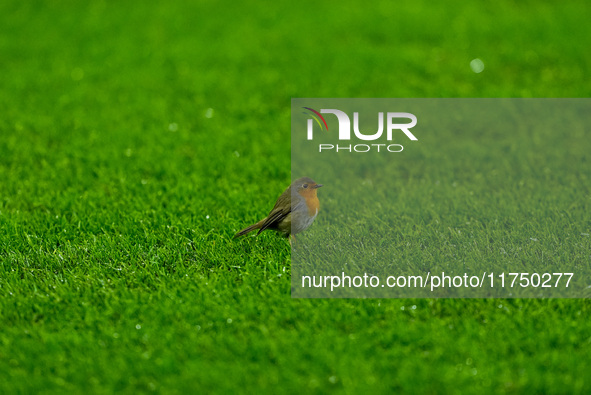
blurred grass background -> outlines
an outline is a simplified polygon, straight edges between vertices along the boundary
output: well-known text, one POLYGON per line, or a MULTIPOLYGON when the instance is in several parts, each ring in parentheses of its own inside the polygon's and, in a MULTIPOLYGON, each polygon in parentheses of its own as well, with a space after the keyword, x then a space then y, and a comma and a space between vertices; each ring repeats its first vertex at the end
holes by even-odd
POLYGON ((584 2, 422 2, 275 2, 262 5, 258 2, 10 1, 0 2, 0 347, 0 392, 9 393, 265 392, 280 393, 308 392, 549 393, 589 393, 590 302, 579 300, 290 300, 290 250, 285 241, 272 234, 232 242, 233 233, 265 212, 290 180, 290 97, 587 97, 591 91, 589 5, 584 2), (482 73, 471 72, 470 61, 480 57, 485 67, 482 73))

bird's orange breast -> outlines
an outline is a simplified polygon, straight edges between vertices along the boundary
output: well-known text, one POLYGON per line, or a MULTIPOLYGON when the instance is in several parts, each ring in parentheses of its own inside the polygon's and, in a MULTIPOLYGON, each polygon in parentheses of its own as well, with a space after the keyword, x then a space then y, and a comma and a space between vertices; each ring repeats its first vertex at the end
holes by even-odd
POLYGON ((306 199, 308 210, 309 215, 312 216, 316 216, 319 210, 320 204, 319 205, 319 200, 317 196, 313 196, 315 197, 308 198, 306 199))
POLYGON ((300 192, 300 193, 305 200, 307 205, 308 211, 309 216, 313 217, 317 215, 320 206, 318 197, 317 196, 316 190, 308 190, 300 192))

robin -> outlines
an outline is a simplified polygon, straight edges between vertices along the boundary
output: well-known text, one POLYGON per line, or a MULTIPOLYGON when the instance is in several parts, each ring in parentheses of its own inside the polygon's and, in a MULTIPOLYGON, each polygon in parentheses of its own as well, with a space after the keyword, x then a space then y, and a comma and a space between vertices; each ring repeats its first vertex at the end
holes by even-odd
POLYGON ((291 236, 295 239, 294 235, 307 229, 312 224, 318 213, 319 209, 319 201, 317 195, 317 189, 324 185, 318 184, 310 178, 306 177, 302 177, 294 181, 279 197, 267 217, 256 223, 247 227, 236 234, 234 238, 239 237, 252 231, 258 229, 257 235, 268 228, 282 233, 287 237, 291 236))

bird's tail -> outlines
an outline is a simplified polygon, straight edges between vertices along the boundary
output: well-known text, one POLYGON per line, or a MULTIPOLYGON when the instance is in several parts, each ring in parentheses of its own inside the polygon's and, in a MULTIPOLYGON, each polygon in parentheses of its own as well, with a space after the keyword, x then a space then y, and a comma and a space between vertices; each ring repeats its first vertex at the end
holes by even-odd
POLYGON ((235 234, 234 238, 237 238, 246 234, 254 230, 260 229, 261 225, 261 222, 258 222, 245 228, 241 230, 235 234))

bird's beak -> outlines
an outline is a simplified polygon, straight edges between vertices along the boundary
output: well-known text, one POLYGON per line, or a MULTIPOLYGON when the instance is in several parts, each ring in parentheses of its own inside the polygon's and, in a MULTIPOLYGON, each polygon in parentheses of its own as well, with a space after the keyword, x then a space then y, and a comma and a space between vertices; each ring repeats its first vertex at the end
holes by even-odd
POLYGON ((315 185, 311 188, 315 189, 319 188, 323 186, 323 184, 317 184, 315 185))

